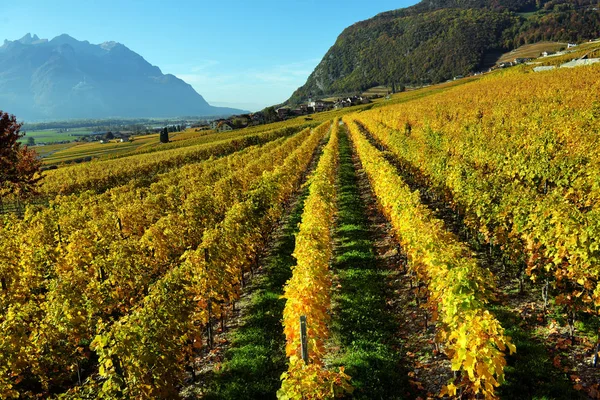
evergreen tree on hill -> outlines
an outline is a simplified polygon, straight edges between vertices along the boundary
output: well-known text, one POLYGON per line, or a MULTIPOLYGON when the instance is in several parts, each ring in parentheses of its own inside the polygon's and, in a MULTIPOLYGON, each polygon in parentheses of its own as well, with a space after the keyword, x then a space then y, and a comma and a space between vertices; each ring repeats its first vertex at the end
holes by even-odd
POLYGON ((160 134, 160 142, 163 143, 168 143, 169 141, 169 132, 167 127, 164 127, 160 134))

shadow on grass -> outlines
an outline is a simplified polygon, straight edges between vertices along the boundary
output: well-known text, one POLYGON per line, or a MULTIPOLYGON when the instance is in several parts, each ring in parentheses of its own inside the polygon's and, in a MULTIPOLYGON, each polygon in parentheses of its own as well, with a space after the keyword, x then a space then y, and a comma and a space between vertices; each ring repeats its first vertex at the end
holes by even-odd
POLYGON ((394 317, 386 311, 387 288, 385 271, 379 269, 373 248, 365 206, 360 196, 357 178, 352 159, 351 150, 347 135, 343 133, 340 139, 340 159, 338 206, 339 210, 337 224, 335 230, 336 250, 333 268, 341 287, 333 293, 333 303, 332 332, 335 343, 341 347, 339 357, 333 360, 333 365, 344 365, 356 390, 350 397, 358 399, 392 399, 410 397, 407 393, 409 386, 406 371, 398 350, 399 344, 395 336, 396 329, 394 317))
POLYGON ((574 389, 566 374, 554 366, 544 345, 533 337, 530 332, 524 331, 520 325, 522 320, 511 311, 499 306, 490 308, 505 329, 506 334, 511 337, 517 349, 516 353, 507 357, 507 364, 505 371, 506 382, 499 387, 498 392, 501 399, 549 399, 586 399, 574 389))
POLYGON ((203 398, 208 399, 275 399, 277 391, 281 385, 280 376, 287 368, 287 360, 285 356, 285 338, 281 321, 285 300, 280 298, 285 283, 291 276, 291 267, 296 263, 292 255, 295 244, 295 235, 300 221, 307 190, 304 190, 283 229, 282 235, 263 264, 264 272, 250 297, 250 302, 241 325, 233 334, 222 368, 211 377, 211 386, 203 398))

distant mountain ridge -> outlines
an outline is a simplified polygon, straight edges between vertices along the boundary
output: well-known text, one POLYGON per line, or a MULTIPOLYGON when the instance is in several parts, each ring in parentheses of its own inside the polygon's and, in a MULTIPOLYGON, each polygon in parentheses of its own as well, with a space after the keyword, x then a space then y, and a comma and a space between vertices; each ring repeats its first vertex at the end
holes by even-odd
POLYGON ((414 6, 382 13, 370 19, 353 24, 343 31, 309 77, 304 85, 295 91, 288 102, 297 103, 311 97, 315 98, 354 93, 379 85, 397 86, 436 83, 485 68, 495 61, 495 56, 524 44, 545 40, 567 42, 600 37, 600 7, 597 0, 424 0, 414 6))
POLYGON ((97 45, 77 40, 66 34, 60 35, 49 41, 28 33, 20 39, 13 41, 5 40, 0 49, 0 109, 16 115, 20 120, 34 121, 41 120, 92 119, 116 117, 137 118, 159 118, 183 116, 212 116, 238 114, 244 110, 211 106, 188 84, 173 75, 165 74, 156 66, 151 65, 143 57, 117 42, 107 42, 97 45))

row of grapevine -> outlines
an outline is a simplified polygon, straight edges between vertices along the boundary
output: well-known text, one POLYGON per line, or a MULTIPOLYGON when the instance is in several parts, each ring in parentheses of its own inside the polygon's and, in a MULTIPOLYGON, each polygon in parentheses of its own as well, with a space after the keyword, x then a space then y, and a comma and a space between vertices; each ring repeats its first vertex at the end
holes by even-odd
MULTIPOLYGON (((106 219, 109 226, 119 231, 112 234, 111 242, 126 238, 140 240, 139 254, 151 253, 153 258, 163 260, 170 253, 180 254, 191 245, 195 237, 202 234, 202 223, 207 219, 217 219, 216 208, 225 208, 260 176, 263 167, 270 168, 304 140, 310 130, 306 130, 290 140, 279 139, 264 146, 251 148, 220 160, 190 165, 164 175, 149 188, 136 188, 131 184, 113 189, 101 195, 88 194, 77 196, 60 197, 53 201, 50 208, 38 213, 32 210, 22 222, 16 221, 12 224, 4 224, 3 233, 7 238, 2 242, 7 245, 11 240, 17 243, 25 243, 28 239, 42 247, 46 244, 53 247, 59 244, 70 244, 69 236, 78 230, 82 237, 90 236, 84 232, 100 220, 106 219), (43 237, 34 237, 38 226, 45 231, 43 237), (50 219, 54 223, 37 223, 39 218, 50 219), (197 219, 181 218, 193 212, 197 219), (199 218, 204 211, 207 216, 199 218), (19 230, 26 232, 20 235, 19 230)), ((5 290, 0 297, 0 310, 11 303, 11 296, 24 290, 35 291, 39 286, 35 280, 18 280, 21 274, 7 262, 3 264, 5 273, 3 284, 11 289, 5 290)), ((93 240, 102 240, 96 233, 93 240)), ((13 256, 11 262, 17 261, 13 256)))
POLYGON ((467 225, 481 233, 489 243, 501 245, 506 253, 516 262, 521 254, 526 254, 527 271, 533 279, 547 279, 555 288, 557 303, 597 315, 600 309, 600 246, 596 238, 600 236, 600 149, 598 135, 600 124, 596 94, 600 87, 596 77, 600 68, 594 66, 572 70, 562 70, 549 74, 524 74, 518 71, 484 79, 480 82, 420 101, 361 114, 359 120, 371 133, 402 160, 415 167, 424 180, 439 194, 444 195, 465 218, 467 225))
POLYGON ((162 151, 157 153, 135 155, 112 160, 97 161, 46 171, 40 191, 43 195, 51 197, 57 194, 66 194, 77 193, 87 190, 100 192, 136 179, 141 179, 147 182, 152 182, 152 178, 157 174, 188 164, 214 157, 218 157, 238 151, 248 146, 265 143, 274 139, 296 133, 299 129, 295 127, 290 127, 252 135, 240 133, 232 137, 191 146, 162 151))
POLYGON ((442 394, 455 395, 458 387, 463 388, 464 393, 482 394, 487 398, 493 398, 495 389, 503 381, 506 347, 513 353, 515 348, 494 316, 485 309, 486 305, 493 297, 494 279, 490 272, 480 267, 468 248, 451 233, 444 228, 443 222, 435 218, 432 214, 420 201, 418 192, 412 192, 393 167, 383 156, 361 133, 356 123, 350 118, 346 118, 352 140, 384 213, 390 221, 409 260, 409 265, 419 279, 426 283, 428 291, 428 306, 435 319, 439 321, 438 341, 445 343, 445 352, 451 360, 453 371, 462 371, 461 379, 446 386, 442 394))
POLYGON ((324 366, 325 343, 329 336, 329 314, 331 281, 329 269, 333 249, 332 230, 336 208, 336 176, 339 159, 339 128, 337 118, 333 123, 331 134, 317 167, 309 181, 310 187, 296 241, 294 255, 298 262, 293 268, 293 275, 285 285, 283 297, 286 301, 283 316, 283 324, 286 337, 286 354, 289 359, 288 371, 282 375, 282 388, 277 392, 280 399, 330 398, 333 392, 342 392, 349 388, 348 378, 341 367, 339 372, 327 370, 324 366), (301 340, 299 328, 300 316, 305 316, 307 321, 308 353, 308 364, 301 358, 301 340))
MULTIPOLYGON (((7 222, 13 218, 8 217, 2 231, 5 246, 13 240, 17 243, 25 243, 29 237, 40 246, 46 243, 45 238, 50 240, 49 245, 55 247, 73 232, 92 219, 91 209, 97 208, 101 214, 114 222, 114 228, 119 227, 124 236, 140 238, 144 236, 148 249, 142 252, 153 251, 153 256, 162 257, 164 248, 154 234, 162 232, 164 236, 169 229, 150 229, 156 224, 164 224, 163 217, 170 218, 181 213, 185 214, 203 205, 204 199, 199 196, 199 188, 212 189, 214 183, 222 180, 221 185, 233 183, 234 173, 257 161, 262 155, 267 156, 273 151, 280 147, 285 139, 281 138, 263 146, 252 146, 225 158, 187 165, 162 175, 148 188, 138 188, 132 183, 114 188, 100 195, 89 193, 82 195, 58 196, 50 205, 49 209, 39 211, 33 207, 23 221, 7 222), (35 237, 36 225, 46 230, 43 237, 35 237), (53 220, 53 224, 37 223, 37 219, 45 215, 44 219, 53 220), (20 234, 18 230, 27 231, 27 236, 20 234), (58 235, 58 225, 61 225, 60 239, 58 235)), ((34 281, 11 282, 20 276, 8 262, 4 264, 4 285, 11 288, 0 294, 0 310, 4 310, 10 302, 11 294, 20 292, 16 288, 20 284, 30 285, 22 288, 31 290, 39 285, 34 281)), ((288 143, 287 146, 296 146, 310 132, 306 130, 288 143)), ((177 247, 177 240, 185 240, 179 232, 177 236, 170 236, 170 248, 177 247)), ((189 237, 191 227, 179 224, 184 230, 189 237)), ((195 222, 188 219, 183 222, 189 224, 195 222)), ((286 154, 285 150, 279 150, 279 154, 286 154)), ((11 256, 11 262, 16 262, 15 258, 11 256)), ((219 192, 228 192, 226 188, 219 192)), ((6 251, 7 256, 13 254, 6 251)))
POLYGON ((247 136, 255 136, 265 132, 293 128, 299 131, 305 128, 319 125, 315 122, 308 123, 304 120, 286 120, 274 124, 258 125, 235 130, 227 132, 215 132, 211 130, 199 132, 193 128, 178 133, 173 136, 170 135, 170 143, 164 143, 149 142, 137 148, 132 152, 108 156, 109 159, 126 157, 132 155, 138 155, 158 152, 175 149, 200 145, 247 136))
POLYGON ((284 163, 270 172, 265 172, 243 201, 230 208, 221 222, 204 232, 200 246, 195 250, 187 252, 179 266, 172 269, 152 286, 141 304, 128 314, 96 336, 91 347, 99 355, 100 375, 105 378, 101 391, 104 397, 122 396, 137 398, 171 398, 177 396, 177 390, 185 375, 185 371, 193 360, 194 349, 202 347, 202 331, 213 319, 224 317, 227 306, 238 298, 243 274, 256 262, 256 258, 269 233, 283 212, 284 204, 295 191, 317 147, 329 128, 329 124, 324 124, 314 130, 301 146, 289 154, 284 163))
POLYGON ((5 239, 2 244, 7 258, 0 261, 4 285, 1 300, 3 338, 0 345, 5 351, 1 357, 9 380, 0 384, 4 390, 27 376, 38 381, 45 390, 66 385, 83 369, 90 369, 89 342, 98 331, 97 321, 118 319, 142 299, 152 283, 178 263, 184 251, 199 246, 204 230, 219 222, 228 208, 238 202, 263 173, 280 165, 289 154, 306 140, 310 133, 308 129, 289 139, 281 138, 261 147, 256 147, 216 161, 182 168, 167 174, 149 188, 134 189, 130 186, 115 188, 101 195, 89 193, 56 198, 51 207, 36 213, 30 212, 23 221, 13 220, 12 224, 6 223, 0 233, 5 239), (115 204, 126 204, 121 208, 114 209, 115 204))

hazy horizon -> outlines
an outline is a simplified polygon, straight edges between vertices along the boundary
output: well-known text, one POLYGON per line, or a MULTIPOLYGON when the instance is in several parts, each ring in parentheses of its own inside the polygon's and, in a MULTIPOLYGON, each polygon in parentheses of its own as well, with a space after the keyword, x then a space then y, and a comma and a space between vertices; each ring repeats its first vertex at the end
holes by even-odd
POLYGON ((253 111, 287 100, 294 90, 302 85, 344 28, 358 21, 369 18, 378 13, 412 5, 417 1, 383 1, 379 2, 335 1, 320 3, 312 0, 304 2, 287 2, 263 1, 256 3, 229 1, 199 5, 191 0, 179 1, 176 6, 159 1, 122 3, 112 0, 99 3, 84 4, 73 0, 60 0, 50 4, 40 1, 23 1, 5 6, 4 16, 0 18, 0 40, 17 40, 29 33, 48 40, 65 33, 78 40, 98 44, 110 41, 122 43, 167 74, 172 74, 187 82, 212 105, 245 109, 253 111))

